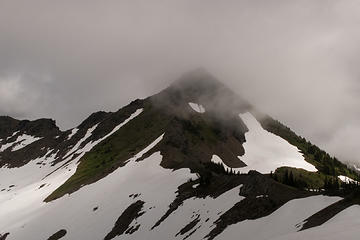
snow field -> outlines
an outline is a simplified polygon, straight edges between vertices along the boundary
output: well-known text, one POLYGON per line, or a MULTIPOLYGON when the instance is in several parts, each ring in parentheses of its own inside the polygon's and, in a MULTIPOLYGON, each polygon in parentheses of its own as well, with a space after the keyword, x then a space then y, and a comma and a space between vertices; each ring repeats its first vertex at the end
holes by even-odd
POLYGON ((195 111, 199 113, 205 113, 205 109, 202 105, 195 103, 190 102, 188 103, 191 108, 195 111))
MULTIPOLYGON (((315 213, 332 204, 340 200, 340 197, 320 196, 316 196, 305 198, 292 200, 288 202, 271 214, 262 218, 251 220, 246 220, 230 226, 221 234, 215 238, 216 240, 227 239, 225 240, 239 239, 240 235, 242 239, 251 240, 258 240, 279 239, 281 236, 297 232, 302 227, 303 221, 315 213)), ((301 239, 318 239, 316 238, 298 238, 301 239)))
POLYGON ((21 134, 23 135, 18 136, 16 140, 13 142, 8 143, 1 146, 0 151, 1 152, 2 152, 11 147, 11 151, 16 151, 21 149, 32 143, 41 139, 41 137, 36 137, 25 134, 21 134))

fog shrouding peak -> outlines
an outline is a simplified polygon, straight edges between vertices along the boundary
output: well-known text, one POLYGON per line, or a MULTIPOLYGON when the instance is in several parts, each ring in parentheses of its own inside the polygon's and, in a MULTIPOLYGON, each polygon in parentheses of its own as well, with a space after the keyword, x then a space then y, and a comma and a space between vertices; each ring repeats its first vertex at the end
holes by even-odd
POLYGON ((118 1, 59 1, 55 3, 43 0, 27 1, 5 0, 0 2, 0 115, 8 115, 21 119, 54 118, 62 129, 74 127, 93 112, 98 110, 113 111, 137 98, 143 98, 162 90, 183 73, 198 67, 204 67, 232 90, 262 111, 281 121, 316 144, 345 161, 359 161, 360 151, 358 140, 360 133, 360 74, 359 70, 360 54, 359 44, 360 38, 360 3, 356 1, 289 1, 283 0, 261 1, 165 1, 161 0, 151 1, 132 0, 118 1))

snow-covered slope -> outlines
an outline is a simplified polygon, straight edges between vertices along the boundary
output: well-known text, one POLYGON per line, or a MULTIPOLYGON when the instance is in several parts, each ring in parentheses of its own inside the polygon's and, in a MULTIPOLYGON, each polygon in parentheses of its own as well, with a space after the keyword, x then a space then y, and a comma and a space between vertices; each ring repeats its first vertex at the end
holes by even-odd
POLYGON ((218 240, 225 239, 227 240, 238 239, 240 232, 243 239, 252 240, 265 240, 274 238, 275 239, 287 234, 297 232, 301 228, 303 221, 316 212, 342 199, 338 197, 316 196, 307 198, 299 199, 290 201, 268 216, 254 220, 247 220, 231 226, 226 229, 223 233, 216 238, 218 240))
POLYGON ((57 159, 57 152, 50 148, 45 155, 31 161, 27 164, 19 168, 10 168, 4 167, 0 168, 0 219, 6 219, 6 221, 0 221, 0 229, 11 229, 24 228, 24 226, 42 211, 46 211, 45 207, 49 205, 42 201, 52 192, 62 184, 75 172, 78 161, 85 153, 89 151, 97 144, 111 135, 128 122, 140 114, 143 109, 139 109, 122 123, 116 127, 108 134, 104 137, 95 141, 92 141, 83 146, 81 145, 85 140, 89 138, 98 125, 97 123, 87 131, 84 137, 79 140, 65 157, 64 164, 52 165, 53 161, 57 159))
POLYGON ((354 205, 341 212, 324 224, 318 227, 308 229, 300 232, 296 232, 279 237, 271 238, 271 240, 293 240, 306 239, 327 240, 332 239, 355 240, 359 239, 360 233, 359 225, 360 225, 360 205, 354 205))
POLYGON ((71 132, 68 136, 67 140, 69 140, 77 133, 79 129, 77 128, 73 128, 71 131, 71 132))
POLYGON ((304 169, 308 171, 316 172, 317 170, 314 166, 307 162, 297 148, 289 143, 285 140, 265 130, 251 113, 247 112, 239 115, 249 130, 245 135, 246 142, 244 144, 245 154, 237 157, 248 166, 239 168, 232 168, 226 165, 220 157, 216 155, 213 155, 211 161, 213 162, 222 164, 227 171, 233 171, 241 173, 246 173, 251 170, 255 170, 264 174, 273 172, 278 168, 284 166, 304 169))
POLYGON ((250 112, 239 115, 249 129, 249 132, 245 134, 246 142, 244 143, 245 155, 238 157, 248 166, 240 169, 241 172, 247 172, 250 170, 255 170, 262 173, 269 173, 282 166, 286 166, 303 169, 316 172, 317 170, 314 166, 307 162, 297 148, 289 143, 285 140, 263 129, 259 122, 255 118, 250 112))

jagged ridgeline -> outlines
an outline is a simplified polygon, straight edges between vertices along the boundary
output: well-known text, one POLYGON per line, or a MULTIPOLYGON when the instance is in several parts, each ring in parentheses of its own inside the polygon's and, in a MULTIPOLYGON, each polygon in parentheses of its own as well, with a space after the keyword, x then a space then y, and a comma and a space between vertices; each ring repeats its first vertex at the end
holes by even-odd
MULTIPOLYGON (((325 222, 340 211, 357 203, 356 184, 358 174, 336 159, 301 137, 279 122, 262 113, 212 76, 203 71, 195 71, 184 75, 161 92, 142 100, 136 100, 116 112, 98 112, 93 114, 77 127, 64 132, 60 131, 53 120, 21 121, 8 117, 0 117, 0 211, 0 219, 9 219, 0 223, 0 239, 57 239, 64 237, 71 239, 112 239, 120 236, 125 239, 234 239, 241 234, 247 239, 262 239, 258 232, 242 226, 244 220, 260 221, 263 216, 277 222, 278 211, 282 212, 292 206, 312 205, 308 211, 294 211, 298 220, 284 223, 295 227, 285 227, 275 232, 279 234, 287 234, 303 228, 307 229, 325 222), (347 201, 340 198, 320 195, 319 190, 323 194, 346 196, 347 201), (323 214, 324 210, 328 206, 332 214, 323 214), (306 226, 301 222, 310 219, 306 226)), ((264 228, 264 235, 274 227, 264 228)))

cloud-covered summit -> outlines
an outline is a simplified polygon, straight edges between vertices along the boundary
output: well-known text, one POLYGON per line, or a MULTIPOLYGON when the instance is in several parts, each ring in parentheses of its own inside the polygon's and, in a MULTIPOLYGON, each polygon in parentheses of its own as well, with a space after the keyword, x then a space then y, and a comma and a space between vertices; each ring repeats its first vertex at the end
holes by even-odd
POLYGON ((0 2, 0 115, 8 115, 22 119, 46 117, 55 118, 63 130, 77 125, 93 111, 102 110, 115 110, 134 99, 148 96, 162 89, 184 72, 202 66, 250 102, 288 125, 297 132, 344 160, 359 161, 360 152, 357 141, 360 131, 360 102, 359 41, 360 5, 358 1, 287 1, 283 0, 267 1, 137 1, 60 1, 56 3, 38 0, 28 2, 13 0, 5 0, 0 2))

